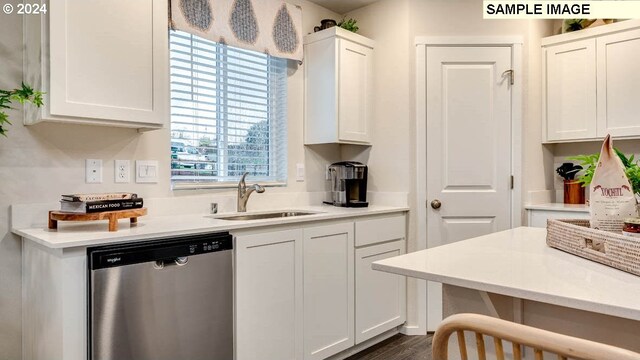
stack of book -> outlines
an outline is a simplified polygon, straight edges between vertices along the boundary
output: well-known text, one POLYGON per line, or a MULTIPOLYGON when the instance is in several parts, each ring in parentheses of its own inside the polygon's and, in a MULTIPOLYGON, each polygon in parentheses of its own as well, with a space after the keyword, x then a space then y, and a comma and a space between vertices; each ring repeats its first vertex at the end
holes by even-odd
POLYGON ((102 194, 84 194, 62 195, 61 204, 61 211, 76 213, 89 213, 137 209, 143 207, 143 199, 138 197, 136 193, 106 193, 102 194))

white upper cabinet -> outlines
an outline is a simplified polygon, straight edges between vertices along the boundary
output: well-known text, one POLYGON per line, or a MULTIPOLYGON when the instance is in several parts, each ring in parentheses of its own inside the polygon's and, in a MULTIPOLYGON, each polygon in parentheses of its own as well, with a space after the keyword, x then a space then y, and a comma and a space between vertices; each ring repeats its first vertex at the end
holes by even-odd
POLYGON ((546 77, 542 80, 546 91, 547 140, 551 141, 576 139, 581 138, 594 138, 596 134, 596 73, 595 38, 548 47, 545 51, 546 77))
POLYGON ((337 27, 333 27, 307 36, 304 38, 305 56, 305 144, 341 143, 370 145, 371 135, 370 119, 372 112, 372 78, 374 41, 337 27))
POLYGON ((608 134, 615 136, 640 136, 640 29, 603 36, 597 38, 597 51, 598 67, 597 72, 598 112, 597 133, 598 137, 604 137, 608 134))
POLYGON ((169 101, 167 5, 167 0, 97 0, 87 1, 60 0, 50 3, 47 16, 25 16, 25 81, 33 86, 46 92, 43 109, 29 109, 25 120, 26 124, 49 121, 143 128, 160 128, 167 122, 169 101))
POLYGON ((546 38, 542 41, 543 53, 543 111, 544 117, 543 142, 554 142, 602 140, 608 133, 617 138, 640 138, 640 122, 637 117, 640 112, 640 89, 637 85, 640 80, 640 62, 636 61, 640 54, 640 20, 632 20, 546 38))

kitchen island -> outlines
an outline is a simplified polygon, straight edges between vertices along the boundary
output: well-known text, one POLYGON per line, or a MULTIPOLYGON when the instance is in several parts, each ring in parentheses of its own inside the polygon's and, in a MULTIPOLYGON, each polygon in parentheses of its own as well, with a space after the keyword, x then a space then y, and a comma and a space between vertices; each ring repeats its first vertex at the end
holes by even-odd
POLYGON ((463 312, 474 312, 506 319, 545 329, 640 351, 638 336, 640 332, 640 277, 630 274, 546 246, 546 229, 521 227, 379 261, 373 264, 374 269, 442 283, 445 300, 444 315, 463 312))

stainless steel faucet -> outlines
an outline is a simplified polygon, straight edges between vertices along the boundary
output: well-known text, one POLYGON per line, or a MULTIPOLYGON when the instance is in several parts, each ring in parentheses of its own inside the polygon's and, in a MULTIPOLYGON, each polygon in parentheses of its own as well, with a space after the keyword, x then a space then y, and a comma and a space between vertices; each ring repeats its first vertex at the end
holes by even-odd
POLYGON ((260 185, 256 184, 247 187, 245 181, 246 176, 250 173, 246 172, 242 176, 238 184, 237 208, 237 212, 246 212, 246 207, 249 197, 254 190, 258 193, 262 193, 265 192, 265 188, 260 185))

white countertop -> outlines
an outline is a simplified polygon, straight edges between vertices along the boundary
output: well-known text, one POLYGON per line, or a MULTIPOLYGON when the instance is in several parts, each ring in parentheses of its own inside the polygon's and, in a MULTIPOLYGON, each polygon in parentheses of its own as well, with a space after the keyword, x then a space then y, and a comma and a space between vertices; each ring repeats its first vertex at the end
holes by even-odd
POLYGON ((530 210, 544 210, 553 211, 574 212, 580 212, 589 213, 590 210, 589 205, 581 204, 575 204, 553 203, 544 203, 546 204, 525 205, 525 209, 530 210))
POLYGON ((551 248, 546 245, 546 229, 521 227, 516 229, 509 230, 378 261, 373 263, 374 269, 447 284, 541 302, 636 320, 640 320, 640 277, 551 248))
MULTIPOLYGON (((288 209, 280 209, 274 210, 319 212, 315 214, 293 217, 243 221, 236 220, 232 221, 213 218, 209 215, 198 214, 163 216, 147 216, 139 217, 137 225, 131 226, 128 219, 119 220, 119 231, 109 233, 106 221, 82 222, 58 222, 58 229, 50 230, 45 227, 27 228, 13 228, 12 232, 24 238, 48 247, 57 249, 64 248, 101 245, 122 242, 127 242, 152 238, 220 231, 227 231, 260 227, 355 217, 409 211, 407 207, 370 206, 366 208, 344 208, 326 205, 322 206, 305 206, 288 209)), ((218 214, 213 216, 231 215, 232 213, 218 214)))
POLYGON ((548 204, 525 205, 524 208, 528 210, 542 210, 557 211, 578 212, 582 212, 589 213, 589 205, 581 204, 574 204, 552 203, 546 203, 548 204))

